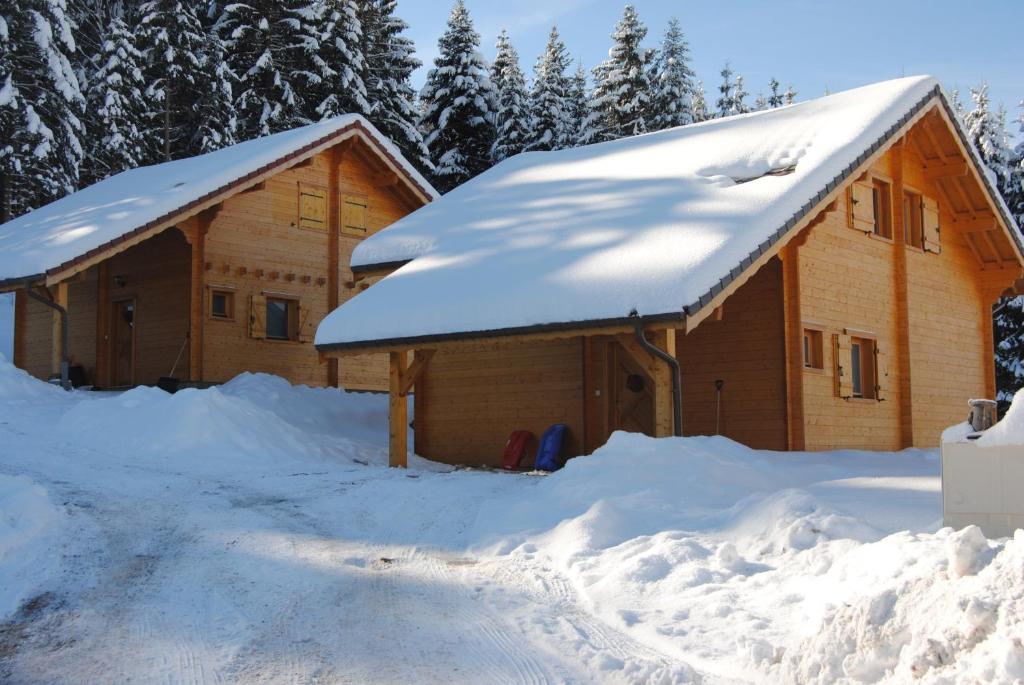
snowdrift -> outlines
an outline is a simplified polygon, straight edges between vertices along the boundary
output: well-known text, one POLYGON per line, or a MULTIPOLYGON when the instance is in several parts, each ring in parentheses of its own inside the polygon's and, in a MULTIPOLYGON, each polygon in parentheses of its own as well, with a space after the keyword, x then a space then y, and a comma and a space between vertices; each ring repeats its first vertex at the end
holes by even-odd
MULTIPOLYGON (((0 621, 8 618, 33 591, 55 571, 60 559, 52 547, 59 536, 64 514, 50 500, 45 490, 25 477, 0 474, 0 621)), ((4 381, 0 377, 0 388, 4 381)))

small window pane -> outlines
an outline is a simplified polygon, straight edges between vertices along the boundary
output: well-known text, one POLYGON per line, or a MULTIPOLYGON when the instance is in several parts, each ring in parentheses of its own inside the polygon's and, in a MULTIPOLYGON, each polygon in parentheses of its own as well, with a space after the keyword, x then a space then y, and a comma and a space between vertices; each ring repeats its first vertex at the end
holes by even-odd
POLYGON ((823 334, 820 330, 812 329, 804 329, 803 344, 804 342, 804 364, 805 368, 816 369, 823 369, 823 334))
POLYGON ((212 316, 226 318, 229 316, 228 310, 227 293, 213 293, 211 309, 212 316))
POLYGON ((851 377, 853 389, 853 395, 859 397, 863 395, 862 372, 861 356, 862 346, 860 343, 853 343, 851 346, 851 377))
POLYGON ((289 317, 288 313, 289 305, 287 301, 283 300, 267 299, 266 334, 268 338, 285 340, 289 339, 289 317))

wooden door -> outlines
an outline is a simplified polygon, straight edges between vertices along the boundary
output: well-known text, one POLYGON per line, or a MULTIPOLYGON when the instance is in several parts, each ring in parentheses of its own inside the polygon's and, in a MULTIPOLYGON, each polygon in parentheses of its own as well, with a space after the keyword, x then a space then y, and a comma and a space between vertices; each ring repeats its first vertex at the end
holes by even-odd
POLYGON ((610 387, 609 397, 610 411, 610 422, 612 430, 621 430, 654 435, 654 405, 653 382, 621 346, 614 344, 610 346, 608 358, 611 366, 609 373, 610 387))
POLYGON ((110 385, 114 387, 134 385, 134 379, 136 303, 134 299, 116 301, 112 303, 111 324, 111 374, 110 385))

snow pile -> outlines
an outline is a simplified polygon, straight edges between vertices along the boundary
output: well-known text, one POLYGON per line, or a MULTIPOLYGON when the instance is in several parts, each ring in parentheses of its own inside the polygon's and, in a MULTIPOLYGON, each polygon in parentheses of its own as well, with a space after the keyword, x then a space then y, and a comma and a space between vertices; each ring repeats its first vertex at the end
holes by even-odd
POLYGON ((1022 677, 1024 616, 1024 533, 1009 542, 991 543, 976 529, 940 529, 938 467, 935 453, 912 450, 886 455, 860 452, 768 453, 751 450, 722 438, 651 439, 617 432, 605 447, 539 482, 529 497, 499 499, 483 509, 475 527, 480 551, 520 559, 543 559, 561 569, 597 615, 705 671, 743 680, 782 682, 905 682, 917 677, 927 682, 989 682, 1022 677))
POLYGON ((0 401, 9 402, 15 404, 22 404, 42 399, 59 400, 67 399, 66 393, 58 386, 42 382, 15 366, 0 354, 0 401))
POLYGON ((920 76, 888 81, 773 110, 729 117, 613 141, 551 152, 527 152, 508 159, 359 244, 353 254, 353 266, 413 260, 331 314, 321 323, 315 340, 318 345, 628 317, 634 311, 640 315, 679 315, 770 241, 822 191, 906 115, 937 92, 936 80, 920 76))
MULTIPOLYGON (((0 474, 0 621, 9 617, 54 570, 59 560, 52 546, 62 523, 62 512, 51 503, 45 490, 25 477, 0 474)), ((0 378, 0 388, 5 384, 0 378)))

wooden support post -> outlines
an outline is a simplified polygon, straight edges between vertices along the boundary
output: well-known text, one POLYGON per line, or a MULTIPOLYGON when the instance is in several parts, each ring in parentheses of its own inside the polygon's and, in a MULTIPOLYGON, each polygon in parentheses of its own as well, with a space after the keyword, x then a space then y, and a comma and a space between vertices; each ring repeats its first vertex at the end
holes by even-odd
POLYGON ((198 217, 196 226, 190 235, 186 233, 191 249, 190 304, 189 349, 189 380, 195 382, 203 380, 203 330, 205 318, 204 297, 205 263, 205 241, 213 216, 209 211, 203 211, 198 217))
POLYGON ((893 347, 896 359, 892 359, 898 379, 898 386, 887 389, 896 401, 900 419, 899 432, 899 448, 908 448, 914 445, 910 351, 908 272, 903 206, 904 198, 903 180, 904 172, 904 156, 902 148, 894 148, 892 152, 893 184, 893 231, 895 324, 896 336, 893 347))
POLYGON ((26 332, 27 316, 28 296, 23 292, 19 291, 15 293, 15 308, 13 356, 12 362, 16 367, 24 369, 25 365, 26 343, 26 332))
MULTIPOLYGON (((327 313, 331 313, 339 306, 340 290, 339 258, 341 213, 340 208, 340 166, 344 150, 337 146, 328 154, 329 171, 328 176, 328 228, 327 251, 327 313)), ((330 358, 327 364, 327 386, 336 388, 339 383, 339 367, 337 358, 330 358)))
POLYGON ((407 452, 408 448, 407 439, 408 421, 407 396, 401 392, 402 381, 406 371, 407 355, 405 351, 391 352, 389 357, 389 466, 403 468, 407 467, 407 452))
MULTIPOLYGON (((55 309, 52 313, 51 356, 51 374, 60 375, 62 355, 62 317, 55 309)), ((69 305, 68 282, 62 281, 54 286, 51 291, 54 303, 67 310, 69 305)))
POLYGON ((800 451, 806 448, 803 382, 803 327, 800 296, 798 245, 789 243, 781 252, 783 272, 783 303, 786 371, 787 441, 790 450, 800 451))
MULTIPOLYGON (((672 374, 669 365, 661 359, 649 355, 652 361, 651 367, 654 384, 654 423, 655 437, 670 437, 674 435, 674 419, 672 374)), ((672 329, 661 329, 648 334, 649 341, 675 358, 676 355, 676 331, 672 329)))
POLYGON ((95 377, 93 381, 98 387, 107 387, 110 383, 109 371, 110 367, 110 318, 111 305, 109 292, 110 285, 109 260, 98 263, 96 301, 97 305, 96 332, 96 342, 95 377))

